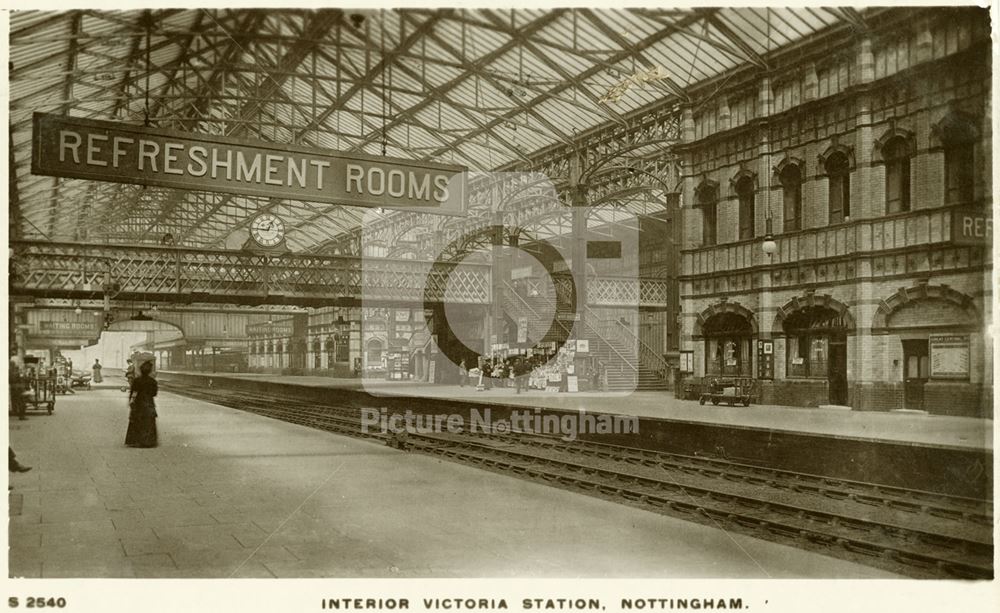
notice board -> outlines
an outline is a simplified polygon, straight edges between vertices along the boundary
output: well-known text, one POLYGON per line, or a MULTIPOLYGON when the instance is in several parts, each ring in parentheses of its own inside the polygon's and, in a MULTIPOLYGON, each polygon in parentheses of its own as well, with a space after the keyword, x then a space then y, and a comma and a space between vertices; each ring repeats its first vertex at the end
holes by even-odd
POLYGON ((946 378, 965 379, 969 377, 970 337, 966 334, 943 334, 929 336, 931 369, 930 376, 934 378, 946 378))

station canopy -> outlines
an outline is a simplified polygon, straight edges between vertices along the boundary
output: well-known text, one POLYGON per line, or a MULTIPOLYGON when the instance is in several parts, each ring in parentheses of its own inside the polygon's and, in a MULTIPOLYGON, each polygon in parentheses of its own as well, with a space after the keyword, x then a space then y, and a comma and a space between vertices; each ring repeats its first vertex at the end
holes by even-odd
POLYGON ((320 251, 330 238, 357 229, 363 212, 359 208, 31 175, 32 113, 39 112, 148 125, 166 129, 392 157, 459 164, 478 171, 533 169, 539 153, 554 146, 572 146, 597 127, 619 124, 648 108, 681 99, 687 87, 748 63, 762 64, 766 55, 826 27, 858 17, 851 9, 707 8, 703 9, 553 10, 260 10, 14 11, 10 23, 10 231, 13 239, 106 243, 158 243, 169 234, 178 245, 201 248, 230 248, 256 212, 269 209, 286 219, 289 246, 295 251, 320 251))

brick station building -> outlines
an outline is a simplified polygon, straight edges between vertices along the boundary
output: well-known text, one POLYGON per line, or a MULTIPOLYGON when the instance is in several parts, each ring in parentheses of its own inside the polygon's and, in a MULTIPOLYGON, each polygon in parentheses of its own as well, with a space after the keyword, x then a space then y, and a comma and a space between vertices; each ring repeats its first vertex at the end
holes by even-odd
POLYGON ((748 67, 701 84, 692 94, 695 105, 685 110, 682 130, 684 247, 681 279, 683 350, 693 352, 693 377, 752 376, 762 380, 762 403, 805 406, 842 405, 858 410, 918 409, 937 414, 992 416, 991 292, 992 236, 989 15, 982 9, 927 10, 911 8, 883 10, 855 27, 841 26, 764 58, 768 68, 748 67))

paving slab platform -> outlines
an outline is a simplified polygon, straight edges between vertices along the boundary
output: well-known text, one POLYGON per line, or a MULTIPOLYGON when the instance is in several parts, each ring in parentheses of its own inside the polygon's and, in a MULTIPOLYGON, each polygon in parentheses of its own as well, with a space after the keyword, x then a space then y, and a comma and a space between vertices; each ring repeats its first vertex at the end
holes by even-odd
POLYGON ((474 388, 405 382, 367 381, 306 376, 159 372, 162 380, 173 385, 249 391, 346 407, 385 407, 395 411, 457 414, 468 417, 489 407, 494 419, 504 419, 514 412, 530 408, 561 415, 583 411, 592 414, 625 414, 639 417, 638 433, 619 435, 580 435, 581 439, 685 454, 716 455, 731 460, 780 469, 978 498, 992 498, 992 420, 907 413, 880 413, 843 410, 753 405, 749 407, 711 406, 677 399, 669 392, 636 392, 629 395, 589 393, 559 394, 536 391, 517 395, 515 390, 502 388, 479 392, 474 388))
POLYGON ((8 571, 12 577, 744 577, 890 578, 890 573, 836 559, 421 455, 392 450, 378 443, 344 437, 166 393, 158 396, 160 447, 134 450, 123 445, 127 416, 125 395, 109 385, 96 390, 58 398, 56 413, 9 421, 11 444, 31 472, 11 476, 8 571))
POLYGON ((537 407, 565 410, 582 410, 592 413, 608 413, 733 426, 755 427, 804 433, 961 448, 992 449, 993 421, 988 419, 947 416, 908 412, 871 412, 755 404, 748 407, 701 405, 696 401, 675 399, 672 392, 640 391, 629 394, 614 394, 589 392, 557 393, 532 390, 518 394, 512 388, 495 388, 481 392, 472 387, 411 382, 367 381, 312 376, 183 373, 215 379, 241 379, 301 386, 368 391, 377 395, 456 400, 474 403, 537 407))

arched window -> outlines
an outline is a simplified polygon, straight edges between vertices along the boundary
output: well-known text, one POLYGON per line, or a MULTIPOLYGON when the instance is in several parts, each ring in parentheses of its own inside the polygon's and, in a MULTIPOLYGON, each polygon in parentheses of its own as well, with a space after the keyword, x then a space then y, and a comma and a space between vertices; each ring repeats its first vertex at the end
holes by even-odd
POLYGON ((846 154, 838 151, 829 156, 824 164, 828 179, 829 224, 841 224, 845 219, 850 217, 850 162, 846 154))
POLYGON ((371 339, 367 345, 367 363, 369 368, 381 366, 382 352, 383 345, 381 341, 377 339, 371 339))
POLYGON ((738 180, 735 187, 739 203, 739 240, 745 240, 755 237, 755 202, 754 183, 752 178, 747 175, 738 180))
POLYGON ((977 136, 976 126, 961 113, 950 113, 935 127, 944 146, 945 169, 945 204, 970 204, 974 200, 975 184, 975 160, 974 147, 977 136))
POLYGON ((783 228, 785 232, 800 230, 802 226, 801 217, 801 186, 802 180, 800 167, 796 164, 790 164, 781 171, 779 178, 783 192, 783 228))
POLYGON ((717 210, 718 190, 716 184, 704 183, 697 191, 697 202, 702 211, 703 217, 703 245, 708 246, 715 245, 717 240, 717 210))
POLYGON ((314 337, 312 344, 312 350, 313 356, 314 368, 318 369, 322 367, 321 341, 318 337, 314 337))
POLYGON ((910 211, 910 155, 906 140, 902 137, 897 136, 892 138, 884 145, 882 150, 886 165, 886 213, 892 213, 910 211))

